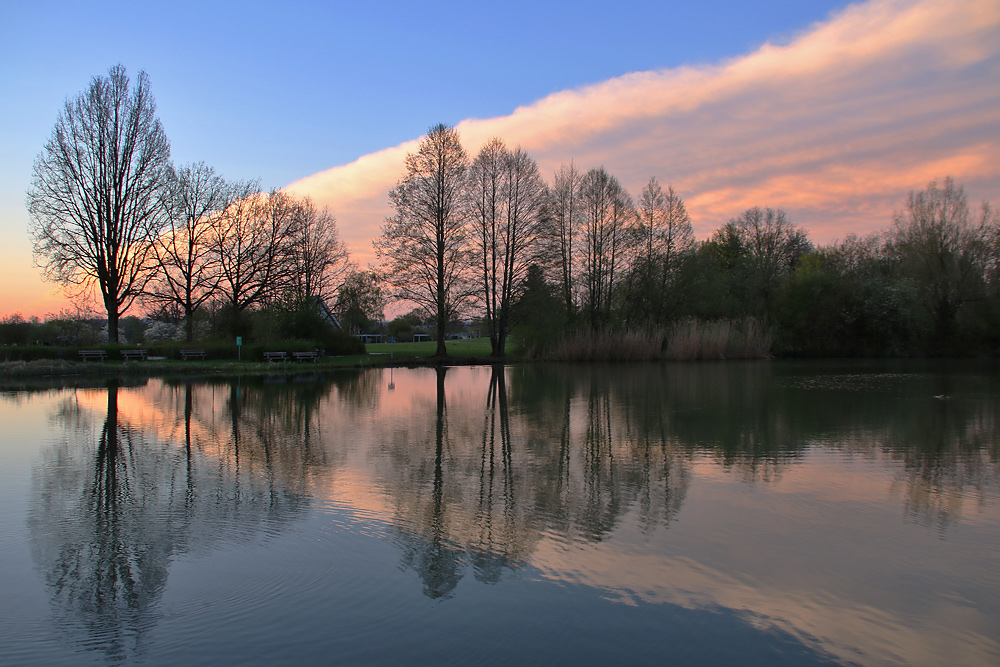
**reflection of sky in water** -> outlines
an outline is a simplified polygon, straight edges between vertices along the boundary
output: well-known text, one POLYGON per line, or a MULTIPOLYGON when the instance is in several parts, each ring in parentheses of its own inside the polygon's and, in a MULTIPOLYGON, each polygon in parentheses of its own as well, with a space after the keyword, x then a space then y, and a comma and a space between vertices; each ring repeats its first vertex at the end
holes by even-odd
POLYGON ((532 560, 549 577, 598 587, 623 603, 667 603, 689 608, 726 608, 742 613, 757 627, 780 629, 840 659, 903 664, 951 664, 958 649, 973 664, 987 664, 998 651, 996 621, 1000 614, 989 544, 996 546, 1000 517, 995 499, 987 510, 978 512, 945 539, 920 527, 900 522, 898 505, 891 501, 894 471, 872 468, 870 463, 816 449, 765 492, 734 477, 719 476, 716 465, 696 463, 693 483, 680 518, 669 530, 640 536, 626 525, 608 541, 587 545, 541 545, 532 560), (837 485, 848 487, 843 495, 837 494, 837 485))
MULTIPOLYGON (((556 643, 588 660, 628 635, 629 647, 618 659, 723 655, 761 662, 813 663, 827 656, 839 661, 992 664, 1000 654, 998 561, 1000 550, 997 396, 979 376, 947 378, 954 400, 940 401, 928 392, 943 382, 933 374, 830 373, 801 377, 778 363, 639 367, 515 367, 498 376, 490 368, 402 369, 335 374, 327 383, 239 381, 175 386, 158 381, 118 391, 118 426, 131 454, 119 464, 132 489, 120 498, 129 511, 113 524, 120 536, 102 547, 152 578, 141 622, 113 621, 136 641, 114 655, 180 660, 239 642, 307 660, 331 649, 358 660, 399 658, 395 650, 430 659, 469 658, 493 647, 499 657, 540 657, 556 643), (496 645, 496 631, 516 634, 517 644, 496 645), (688 629, 663 646, 667 626, 688 629), (728 649, 707 645, 729 636, 728 649)), ((0 403, 4 415, 25 416, 18 433, 35 432, 35 449, 3 439, 4 469, 35 465, 30 491, 21 480, 10 498, 21 523, 6 521, 0 566, 16 563, 25 518, 52 610, 64 631, 87 621, 89 611, 53 592, 69 553, 86 560, 96 544, 86 511, 88 486, 108 407, 108 390, 87 389, 0 403)), ((0 657, 43 645, 19 624, 20 639, 0 640, 0 657)), ((38 574, 31 574, 12 594, 38 613, 38 574)), ((92 625, 79 644, 101 643, 92 625)))

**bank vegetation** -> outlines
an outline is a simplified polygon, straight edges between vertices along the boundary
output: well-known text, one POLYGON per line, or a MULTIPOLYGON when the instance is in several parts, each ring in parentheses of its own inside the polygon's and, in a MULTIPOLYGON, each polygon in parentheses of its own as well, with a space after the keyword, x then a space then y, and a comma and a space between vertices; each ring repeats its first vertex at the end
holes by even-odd
POLYGON ((653 177, 635 194, 600 165, 585 169, 566 163, 547 181, 528 153, 495 137, 473 154, 467 152, 455 127, 434 125, 401 166, 402 178, 387 194, 392 210, 374 241, 379 264, 362 270, 352 262, 332 212, 276 188, 264 193, 258 181, 228 181, 203 163, 174 166, 145 73, 133 84, 118 65, 66 103, 36 164, 27 197, 36 262, 83 304, 87 294, 99 294, 101 314, 84 308, 38 320, 11 314, 0 320, 0 344, 5 359, 30 360, 95 346, 141 345, 174 359, 182 348, 204 348, 207 358, 231 358, 236 340, 254 361, 266 350, 315 349, 334 356, 364 353, 359 335, 434 341, 434 358, 448 358, 447 338, 483 336, 489 340, 489 357, 564 360, 696 360, 807 356, 995 355, 1000 349, 1000 216, 986 203, 971 206, 962 187, 949 177, 912 192, 883 230, 818 246, 782 209, 761 205, 738 211, 706 239, 697 240, 681 194, 653 177), (384 314, 389 303, 402 314, 386 323, 384 314))

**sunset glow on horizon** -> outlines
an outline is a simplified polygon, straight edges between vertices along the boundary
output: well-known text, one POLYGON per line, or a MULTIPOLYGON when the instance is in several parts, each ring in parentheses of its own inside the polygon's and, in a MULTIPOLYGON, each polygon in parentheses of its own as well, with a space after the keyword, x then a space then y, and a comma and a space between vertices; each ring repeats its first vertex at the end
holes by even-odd
MULTIPOLYGON (((393 107, 400 127, 454 122, 471 157, 493 136, 526 150, 549 181, 562 164, 573 162, 580 171, 603 165, 636 197, 651 176, 673 187, 685 201, 699 241, 752 205, 780 208, 818 244, 887 228, 909 192, 950 176, 966 189, 971 205, 984 200, 1000 205, 1000 5, 993 0, 874 0, 835 7, 829 15, 789 32, 775 29, 767 41, 742 53, 681 59, 664 68, 628 70, 591 84, 572 83, 528 102, 518 101, 511 112, 454 121, 439 117, 414 117, 403 95, 393 107)), ((200 149, 231 133, 242 150, 282 142, 274 133, 302 131, 298 108, 286 101, 272 127, 239 128, 238 113, 259 113, 255 106, 239 105, 223 123, 209 115, 222 112, 215 101, 187 99, 169 70, 149 68, 139 56, 132 62, 118 55, 132 75, 147 67, 176 163, 204 160, 230 179, 255 178, 265 171, 264 188, 286 186, 294 195, 306 195, 331 210, 358 266, 376 262, 372 244, 390 210, 387 193, 403 174, 405 154, 416 149, 420 136, 386 141, 382 149, 326 161, 340 166, 323 169, 316 149, 305 142, 286 142, 287 161, 300 154, 301 170, 272 168, 273 159, 262 154, 257 163, 244 156, 237 167, 200 149), (205 114, 193 140, 181 110, 205 114)), ((75 307, 33 267, 23 200, 33 158, 43 146, 61 105, 48 98, 38 100, 40 119, 16 151, 0 201, 0 315, 40 316, 75 307)), ((487 80, 468 83, 441 81, 472 100, 487 80)), ((87 77, 59 89, 62 98, 75 96, 87 86, 87 77)), ((353 130, 347 125, 328 130, 350 136, 353 130)), ((474 108, 455 103, 456 114, 474 108)), ((103 74, 110 61, 88 75, 103 74)))

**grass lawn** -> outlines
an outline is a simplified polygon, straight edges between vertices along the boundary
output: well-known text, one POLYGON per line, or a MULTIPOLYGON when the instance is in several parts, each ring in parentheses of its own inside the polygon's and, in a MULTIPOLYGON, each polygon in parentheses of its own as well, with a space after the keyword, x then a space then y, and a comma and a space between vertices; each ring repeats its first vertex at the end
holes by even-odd
MULTIPOLYGON (((348 367, 361 368, 388 364, 392 360, 431 358, 436 350, 436 342, 420 342, 419 343, 369 344, 365 355, 336 356, 321 358, 315 363, 308 362, 275 364, 254 360, 216 360, 194 361, 169 360, 123 361, 116 359, 100 362, 85 362, 73 359, 38 359, 31 361, 0 361, 0 381, 34 377, 80 375, 144 376, 163 375, 231 374, 258 373, 264 374, 285 373, 300 373, 306 370, 321 370, 348 367)), ((450 355, 458 361, 469 358, 478 364, 478 359, 488 357, 491 350, 489 339, 485 338, 447 341, 446 346, 450 355)))
MULTIPOLYGON (((367 344, 366 348, 369 355, 384 356, 390 356, 394 358, 427 357, 433 356, 436 350, 436 342, 428 341, 429 342, 393 343, 377 343, 367 344)), ((491 348, 488 336, 474 339, 445 341, 449 355, 456 357, 485 357, 490 355, 491 348)))

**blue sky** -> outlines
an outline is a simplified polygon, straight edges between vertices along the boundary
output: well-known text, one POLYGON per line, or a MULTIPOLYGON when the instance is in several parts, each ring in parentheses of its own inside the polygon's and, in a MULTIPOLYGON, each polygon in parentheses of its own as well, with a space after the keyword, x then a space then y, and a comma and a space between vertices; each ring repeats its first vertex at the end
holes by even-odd
POLYGON ((282 186, 307 175, 418 136, 434 124, 501 115, 555 92, 633 72, 722 59, 749 51, 768 40, 779 39, 824 18, 843 2, 669 2, 573 3, 507 2, 497 6, 477 3, 370 2, 197 3, 183 2, 5 2, 0 19, 2 30, 0 86, 7 92, 0 113, 0 124, 14 153, 3 158, 4 182, 25 181, 24 155, 31 161, 48 136, 64 99, 83 90, 91 78, 119 61, 133 73, 146 70, 177 162, 204 160, 234 178, 262 178, 265 186, 282 186))
MULTIPOLYGON (((309 177, 420 137, 432 124, 509 118, 562 92, 628 87, 636 105, 635 73, 663 73, 681 95, 729 78, 747 58, 798 43, 822 26, 859 14, 848 3, 823 1, 554 3, 510 2, 504 4, 391 2, 349 3, 267 2, 23 2, 0 0, 0 146, 0 316, 13 310, 51 312, 56 301, 31 264, 24 198, 34 159, 48 137, 64 100, 85 89, 92 77, 121 62, 132 74, 146 70, 177 164, 203 160, 231 179, 260 178, 265 189, 299 183, 298 189, 331 206, 343 228, 357 227, 349 241, 357 252, 376 231, 377 204, 368 203, 366 221, 309 177), (692 72, 705 74, 704 82, 677 87, 692 72)), ((540 153, 544 174, 559 160, 605 161, 601 153, 617 135, 624 142, 642 141, 617 127, 600 142, 552 147, 516 135, 503 137, 540 153)), ((875 0, 856 6, 869 13, 853 19, 859 27, 877 20, 904 27, 911 24, 892 18, 927 0, 875 0)), ((962 61, 958 74, 971 79, 970 88, 977 91, 996 83, 997 53, 991 52, 962 61)), ((877 95, 878 82, 816 101, 790 128, 860 95, 877 95)), ((743 91, 697 112, 702 120, 726 105, 733 118, 758 105, 743 91)), ((619 161, 626 185, 638 189, 656 165, 628 175, 630 157, 609 155, 607 162, 619 161)), ((693 117, 678 122, 676 131, 726 137, 693 117)), ((987 42, 998 34, 988 1, 961 0, 983 15, 989 14, 987 42)), ((880 56, 882 69, 915 52, 912 38, 899 51, 880 56)), ((784 95, 794 107, 802 81, 775 93, 765 81, 760 95, 784 95)), ((934 48, 946 51, 969 42, 967 25, 947 44, 938 39, 934 48)), ((706 203, 700 237, 731 211, 711 213, 706 203)), ((989 173, 969 190, 996 201, 989 173)), ((683 177, 683 168, 674 163, 657 172, 663 182, 683 177)), ((989 96, 939 113, 954 115, 993 101, 989 96)), ((997 127, 996 113, 972 123, 980 133, 997 127)), ((669 149, 694 157, 703 145, 681 146, 672 142, 669 149)), ((701 180, 687 183, 687 196, 698 197, 701 180)), ((836 91, 835 60, 825 71, 836 91)), ((940 74, 942 86, 957 75, 951 70, 940 74)), ((384 191, 373 192, 368 200, 385 202, 384 191)), ((873 132, 880 121, 874 120, 857 131, 873 132)), ((965 143, 975 147, 989 138, 973 137, 965 143)), ((810 52, 807 43, 787 58, 810 52)), ((927 158, 949 165, 942 153, 927 158)), ((748 124, 745 132, 759 135, 760 130, 748 124)))

